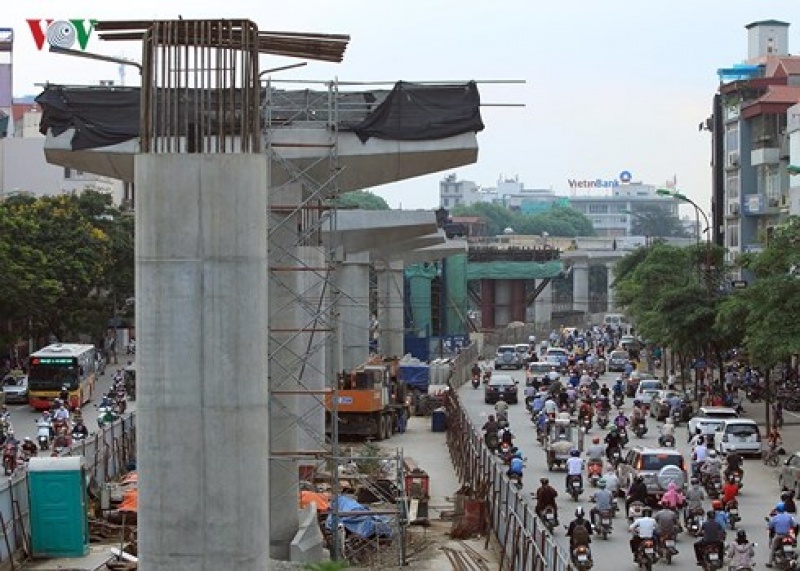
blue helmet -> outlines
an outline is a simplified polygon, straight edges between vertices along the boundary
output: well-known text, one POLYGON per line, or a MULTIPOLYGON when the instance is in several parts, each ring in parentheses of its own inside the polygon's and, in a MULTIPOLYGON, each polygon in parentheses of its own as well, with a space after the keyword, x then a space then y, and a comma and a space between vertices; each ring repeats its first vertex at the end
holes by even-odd
POLYGON ((780 502, 776 505, 775 510, 779 513, 784 513, 785 511, 785 504, 782 502, 780 502))
POLYGON ((521 451, 516 451, 513 456, 513 457, 521 459, 523 458, 523 456, 521 451))
POLYGON ((576 449, 571 449, 570 451, 570 455, 574 457, 576 457, 580 456, 580 452, 576 449))

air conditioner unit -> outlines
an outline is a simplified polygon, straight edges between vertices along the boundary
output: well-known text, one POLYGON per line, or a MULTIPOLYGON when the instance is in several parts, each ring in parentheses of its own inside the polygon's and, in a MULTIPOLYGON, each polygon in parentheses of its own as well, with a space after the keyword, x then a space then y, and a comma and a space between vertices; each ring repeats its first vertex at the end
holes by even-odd
POLYGON ((740 163, 739 162, 739 153, 737 152, 731 152, 728 156, 728 165, 732 167, 738 167, 740 163))
POLYGON ((781 195, 779 203, 781 207, 785 207, 789 206, 789 199, 788 195, 781 195))
POLYGON ((739 213, 739 204, 737 203, 732 203, 728 205, 728 213, 731 215, 738 215, 739 213))
POLYGON ((768 201, 768 206, 774 208, 779 207, 781 201, 779 199, 775 198, 769 198, 768 201))

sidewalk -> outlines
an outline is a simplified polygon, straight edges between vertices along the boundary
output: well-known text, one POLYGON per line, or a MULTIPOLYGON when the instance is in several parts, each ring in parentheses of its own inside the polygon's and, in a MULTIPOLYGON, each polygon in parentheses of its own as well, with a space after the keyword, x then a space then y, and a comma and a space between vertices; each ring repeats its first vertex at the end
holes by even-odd
POLYGON ((431 417, 415 417, 409 419, 405 433, 393 435, 391 439, 381 443, 381 448, 390 452, 400 448, 405 458, 413 458, 417 465, 429 475, 429 527, 413 525, 408 528, 409 543, 408 556, 408 563, 411 568, 421 571, 444 571, 456 569, 449 554, 453 551, 469 552, 474 549, 485 561, 491 569, 500 567, 496 541, 491 541, 488 551, 484 549, 485 537, 468 540, 453 540, 448 536, 453 522, 450 517, 442 521, 442 515, 449 516, 454 510, 454 495, 461 486, 456 475, 447 446, 445 432, 431 432, 431 417), (415 546, 421 548, 427 544, 431 544, 415 553, 415 546))

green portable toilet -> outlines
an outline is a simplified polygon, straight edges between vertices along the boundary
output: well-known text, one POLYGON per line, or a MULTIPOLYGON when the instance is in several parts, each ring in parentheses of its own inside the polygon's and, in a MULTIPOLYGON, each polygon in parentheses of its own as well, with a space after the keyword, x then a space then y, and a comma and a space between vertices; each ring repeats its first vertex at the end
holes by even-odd
POLYGON ((30 458, 28 469, 32 556, 36 558, 79 557, 86 555, 89 551, 89 540, 88 507, 84 461, 82 456, 30 458))

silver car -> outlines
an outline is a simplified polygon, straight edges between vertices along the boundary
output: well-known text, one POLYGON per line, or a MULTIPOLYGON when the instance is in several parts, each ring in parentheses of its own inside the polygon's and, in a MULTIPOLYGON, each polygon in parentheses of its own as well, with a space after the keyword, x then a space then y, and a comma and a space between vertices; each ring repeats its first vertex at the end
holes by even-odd
POLYGON ((5 403, 12 404, 28 404, 28 379, 27 375, 14 375, 8 374, 2 381, 2 387, 5 398, 5 403))
POLYGON ((497 349, 494 365, 495 371, 505 367, 509 367, 517 369, 522 369, 524 365, 524 361, 516 349, 516 345, 500 345, 497 349))

